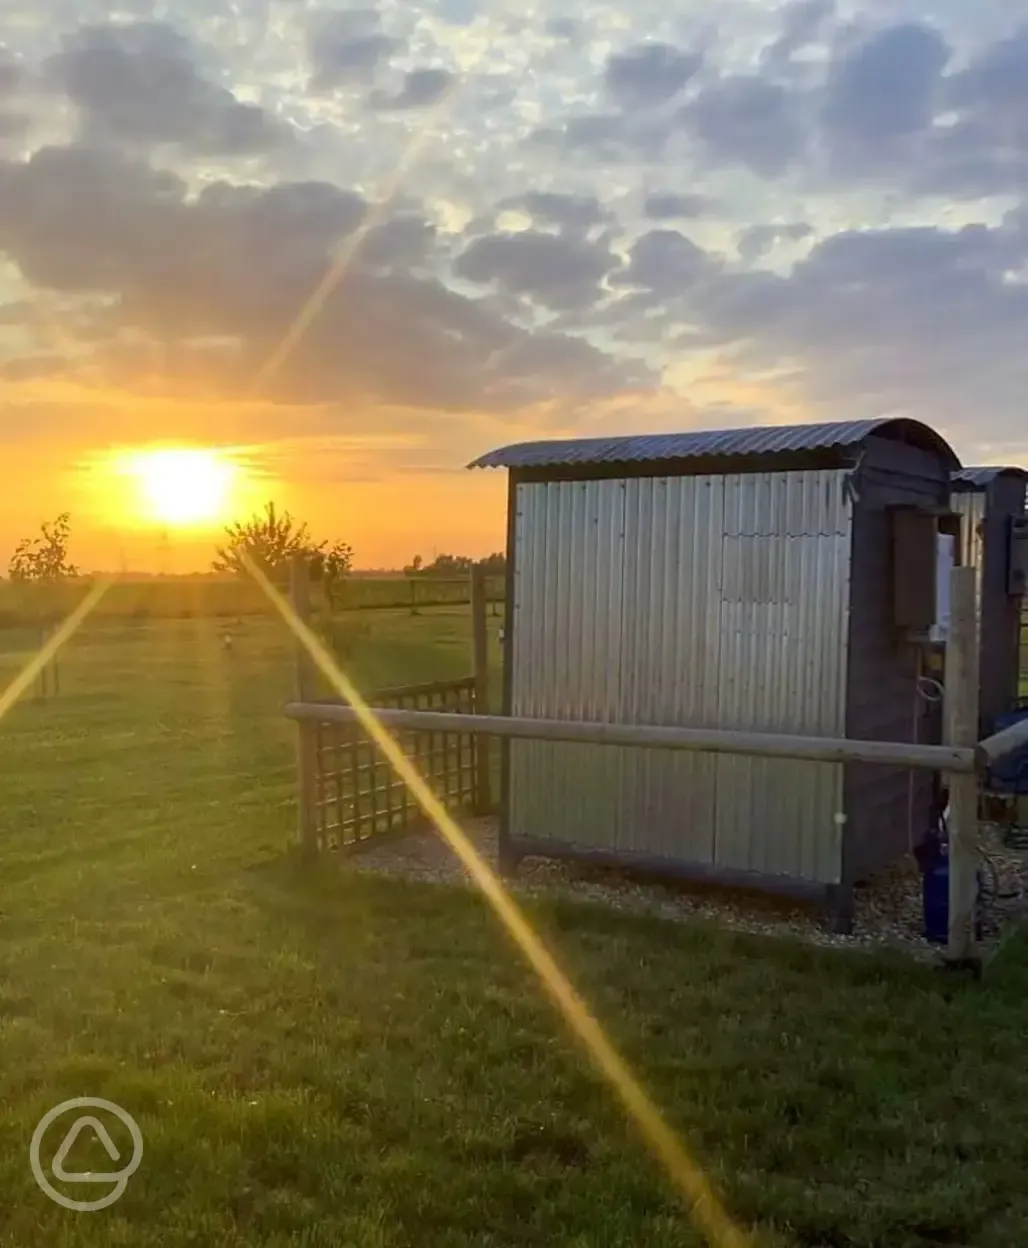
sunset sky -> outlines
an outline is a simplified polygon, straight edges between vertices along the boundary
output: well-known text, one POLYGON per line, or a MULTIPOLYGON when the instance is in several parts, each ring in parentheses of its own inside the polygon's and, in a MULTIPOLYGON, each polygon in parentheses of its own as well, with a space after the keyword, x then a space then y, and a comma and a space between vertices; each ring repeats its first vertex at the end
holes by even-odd
MULTIPOLYGON (((386 566, 445 549, 483 555, 503 544, 503 474, 464 471, 468 459, 498 444, 534 438, 908 414, 936 425, 966 462, 1028 463, 1028 0, 798 0, 559 2, 389 0, 378 7, 325 7, 299 0, 126 0, 8 0, 0 11, 0 560, 41 520, 72 511, 77 563, 154 568, 169 557, 157 520, 118 484, 110 465, 150 444, 190 443, 216 448, 237 468, 234 511, 274 498, 307 520, 318 535, 351 541, 360 566, 386 566), (348 263, 292 350, 279 347, 337 253, 348 263)), ((213 530, 193 525, 171 537, 173 571, 205 565, 213 530)))

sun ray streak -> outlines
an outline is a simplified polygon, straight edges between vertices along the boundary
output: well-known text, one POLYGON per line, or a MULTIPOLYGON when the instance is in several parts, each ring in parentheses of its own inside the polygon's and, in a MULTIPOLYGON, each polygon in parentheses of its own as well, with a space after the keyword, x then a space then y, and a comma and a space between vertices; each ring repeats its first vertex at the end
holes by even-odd
POLYGON ((108 578, 95 582, 83 599, 66 618, 59 627, 44 643, 7 687, 0 694, 0 721, 34 683, 42 672, 74 634, 103 597, 113 582, 108 578))
POLYGON ((690 1208, 691 1216, 714 1248, 756 1248, 752 1236, 738 1227, 725 1210, 707 1178, 610 1040, 586 1003, 500 881, 383 724, 336 663, 330 652, 255 563, 248 559, 248 570, 338 695, 353 707, 360 723, 458 857, 539 978, 549 997, 614 1093, 690 1208))
POLYGON ((251 392, 260 393, 288 359, 317 317, 329 298, 341 283, 369 234, 385 217, 406 177, 414 167, 434 133, 435 124, 449 112, 459 91, 470 75, 469 66, 463 73, 453 79, 431 108, 426 110, 424 123, 414 132, 402 153, 374 209, 369 211, 359 226, 337 248, 317 286, 300 309, 278 344, 269 355, 253 379, 251 392))

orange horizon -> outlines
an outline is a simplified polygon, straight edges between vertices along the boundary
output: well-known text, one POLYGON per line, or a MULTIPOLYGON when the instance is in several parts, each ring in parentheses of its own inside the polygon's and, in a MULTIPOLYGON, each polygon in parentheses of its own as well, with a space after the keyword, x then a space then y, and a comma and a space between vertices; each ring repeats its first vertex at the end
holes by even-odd
POLYGON ((206 572, 228 522, 249 518, 269 500, 307 526, 315 540, 342 540, 353 546, 355 570, 402 569, 416 554, 428 561, 441 552, 481 558, 504 548, 506 537, 506 473, 497 472, 413 474, 396 473, 367 481, 321 482, 285 477, 256 489, 246 505, 225 518, 198 531, 176 532, 172 526, 104 517, 77 492, 63 489, 51 473, 14 476, 17 486, 0 498, 0 576, 6 576, 9 560, 18 541, 38 535, 41 522, 49 522, 64 511, 70 513, 72 532, 69 548, 70 561, 83 568, 156 574, 186 575, 206 572))

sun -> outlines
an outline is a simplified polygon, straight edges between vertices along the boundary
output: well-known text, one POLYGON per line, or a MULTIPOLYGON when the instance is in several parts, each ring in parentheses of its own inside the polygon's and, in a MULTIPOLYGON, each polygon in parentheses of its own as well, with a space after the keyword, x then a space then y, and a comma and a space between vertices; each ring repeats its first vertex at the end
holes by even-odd
POLYGON ((135 505, 141 519, 170 528, 188 528, 218 523, 227 519, 232 509, 233 497, 239 474, 238 468, 228 457, 216 450, 189 447, 151 449, 128 454, 119 467, 134 485, 135 505))

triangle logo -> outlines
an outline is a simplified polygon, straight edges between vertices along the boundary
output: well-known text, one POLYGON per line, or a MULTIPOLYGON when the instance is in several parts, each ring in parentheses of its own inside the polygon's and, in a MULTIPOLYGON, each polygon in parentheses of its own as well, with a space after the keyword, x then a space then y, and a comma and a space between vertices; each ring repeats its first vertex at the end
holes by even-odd
POLYGON ((88 1127, 92 1129, 112 1161, 119 1161, 120 1154, 109 1133, 101 1121, 94 1116, 86 1115, 77 1119, 68 1131, 67 1135, 57 1151, 52 1164, 52 1172, 57 1180, 76 1183, 87 1182, 110 1182, 118 1179, 118 1174, 66 1171, 64 1167, 64 1163, 82 1131, 88 1127))

